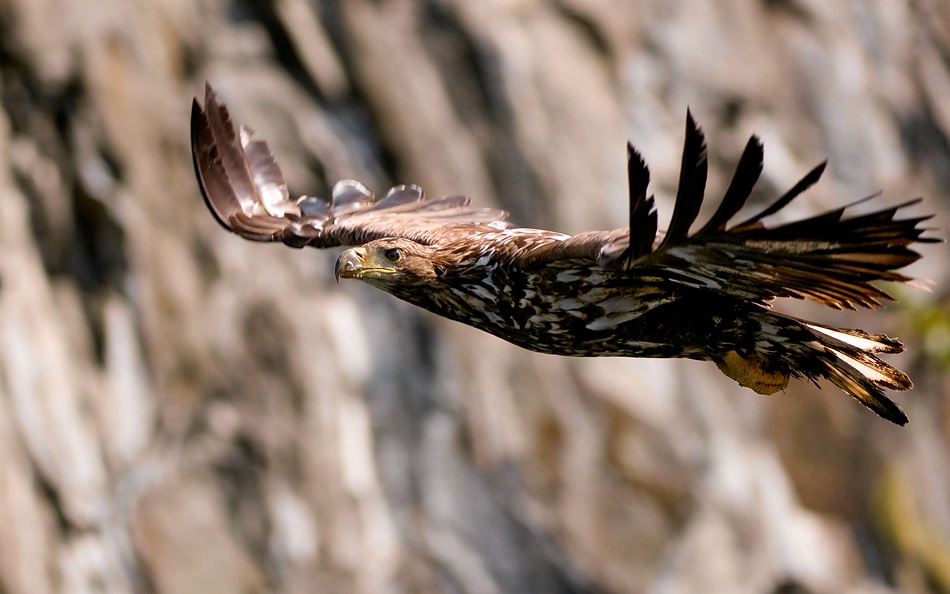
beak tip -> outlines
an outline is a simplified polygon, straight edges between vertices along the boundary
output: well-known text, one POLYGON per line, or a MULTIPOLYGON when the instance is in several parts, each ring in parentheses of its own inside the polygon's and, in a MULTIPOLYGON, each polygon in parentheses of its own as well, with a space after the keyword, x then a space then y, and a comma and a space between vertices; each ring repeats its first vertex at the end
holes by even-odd
POLYGON ((335 264, 334 270, 335 280, 339 283, 341 278, 349 278, 351 273, 357 268, 357 262, 355 261, 359 256, 352 250, 347 250, 340 255, 335 264))

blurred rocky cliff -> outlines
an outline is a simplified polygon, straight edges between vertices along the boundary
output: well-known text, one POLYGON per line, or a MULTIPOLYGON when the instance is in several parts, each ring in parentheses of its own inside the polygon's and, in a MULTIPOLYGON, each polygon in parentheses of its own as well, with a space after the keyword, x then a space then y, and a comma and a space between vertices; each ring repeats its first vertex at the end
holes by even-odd
POLYGON ((830 171, 792 216, 880 191, 890 203, 924 195, 916 213, 936 212, 935 227, 950 224, 950 3, 941 0, 549 0, 0 0, 0 592, 556 593, 561 592, 739 593, 950 592, 950 326, 947 247, 934 245, 912 272, 933 280, 931 292, 900 287, 901 303, 877 312, 835 312, 781 303, 829 322, 901 336, 910 350, 893 361, 913 375, 918 389, 896 397, 912 419, 906 428, 890 426, 831 388, 797 383, 768 398, 737 387, 708 363, 618 359, 574 360, 531 354, 471 329, 430 316, 359 283, 333 283, 335 254, 248 243, 219 228, 201 203, 187 148, 190 101, 211 80, 236 117, 272 143, 294 193, 322 193, 336 180, 353 176, 379 192, 399 182, 418 182, 431 195, 467 193, 479 204, 503 206, 521 224, 570 232, 621 226, 626 222, 625 141, 630 138, 650 163, 663 219, 670 214, 687 105, 704 127, 710 144, 710 195, 721 194, 748 135, 760 134, 767 154, 760 199, 772 198, 825 157, 830 171))

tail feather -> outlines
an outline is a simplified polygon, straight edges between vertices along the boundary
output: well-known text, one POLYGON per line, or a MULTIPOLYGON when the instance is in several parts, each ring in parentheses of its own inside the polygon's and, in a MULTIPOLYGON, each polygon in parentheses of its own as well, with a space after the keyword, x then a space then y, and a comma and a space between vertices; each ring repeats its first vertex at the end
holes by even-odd
POLYGON ((873 335, 861 329, 845 329, 826 326, 811 322, 803 322, 804 326, 821 335, 822 341, 828 347, 843 349, 857 349, 864 352, 894 354, 902 352, 904 348, 901 342, 883 335, 873 335))
POLYGON ((900 407, 887 397, 884 390, 907 391, 914 386, 908 375, 880 359, 878 355, 901 353, 904 346, 897 340, 884 335, 876 335, 857 329, 831 327, 771 311, 759 311, 747 316, 745 324, 736 324, 743 338, 732 337, 732 345, 754 344, 753 348, 724 351, 712 358, 724 373, 741 384, 763 394, 770 394, 785 388, 789 377, 809 379, 816 383, 821 379, 827 379, 863 405, 885 419, 900 425, 906 424, 909 420, 900 407))
POLYGON ((878 358, 877 353, 897 353, 903 350, 901 343, 884 335, 872 335, 862 330, 834 328, 803 321, 802 326, 810 330, 816 339, 807 345, 813 353, 810 362, 804 362, 800 369, 793 370, 813 379, 817 376, 825 377, 856 400, 883 418, 900 425, 906 424, 909 420, 900 407, 886 396, 883 389, 902 391, 911 389, 914 385, 908 375, 878 358))

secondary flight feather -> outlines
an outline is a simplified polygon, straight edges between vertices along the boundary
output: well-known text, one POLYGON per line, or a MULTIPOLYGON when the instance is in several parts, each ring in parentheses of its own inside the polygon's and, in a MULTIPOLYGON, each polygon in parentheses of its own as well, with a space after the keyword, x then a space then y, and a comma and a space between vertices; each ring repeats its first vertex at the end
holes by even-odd
POLYGON ((194 100, 191 121, 192 152, 197 179, 208 208, 223 227, 253 241, 279 241, 293 247, 349 247, 336 261, 337 278, 357 278, 411 303, 535 351, 570 356, 681 357, 713 361, 725 375, 762 394, 784 389, 790 378, 827 379, 886 420, 904 425, 908 418, 883 390, 910 390, 912 380, 877 356, 903 351, 900 341, 856 329, 830 327, 774 312, 768 305, 777 297, 809 299, 837 309, 872 308, 891 298, 875 281, 909 282, 898 270, 921 258, 910 245, 937 240, 922 236, 924 216, 897 217, 898 213, 920 201, 915 199, 859 216, 845 217, 850 204, 816 216, 772 227, 763 223, 818 181, 825 167, 820 164, 771 205, 744 221, 731 223, 748 198, 762 171, 763 148, 754 136, 745 147, 733 179, 716 211, 698 231, 690 233, 703 203, 707 172, 706 144, 700 128, 688 112, 679 186, 668 230, 659 234, 654 197, 648 194, 650 173, 640 154, 628 144, 629 227, 571 235, 511 225, 504 210, 473 207, 462 195, 427 200, 417 185, 398 185, 378 199, 356 180, 338 181, 328 198, 308 196, 292 198, 271 149, 244 127, 237 128, 209 85, 203 106, 194 100))

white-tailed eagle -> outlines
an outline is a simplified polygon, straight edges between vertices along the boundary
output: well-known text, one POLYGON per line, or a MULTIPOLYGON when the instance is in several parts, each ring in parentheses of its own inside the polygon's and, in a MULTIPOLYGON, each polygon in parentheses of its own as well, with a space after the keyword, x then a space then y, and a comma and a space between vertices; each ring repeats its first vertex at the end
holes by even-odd
POLYGON ((924 216, 897 218, 897 212, 920 201, 916 199, 858 216, 844 217, 852 204, 794 222, 769 227, 762 222, 817 182, 825 167, 822 163, 768 207, 742 222, 732 222, 761 175, 763 145, 753 136, 745 147, 732 181, 714 214, 697 230, 691 231, 703 200, 707 176, 706 148, 702 132, 688 113, 679 185, 668 231, 658 235, 654 198, 648 195, 649 171, 637 151, 628 144, 629 227, 571 235, 511 225, 504 210, 470 207, 468 198, 457 196, 426 200, 417 185, 398 185, 378 200, 358 181, 337 182, 329 198, 306 196, 292 199, 270 148, 245 128, 236 129, 209 85, 203 108, 194 100, 191 124, 193 158, 197 178, 207 206, 224 228, 254 241, 279 241, 294 247, 352 246, 337 259, 336 277, 360 279, 406 301, 534 351, 575 356, 681 357, 713 361, 725 375, 763 395, 784 389, 790 378, 827 379, 881 417, 905 425, 907 416, 882 391, 911 389, 909 376, 877 357, 902 351, 899 341, 857 329, 830 327, 771 311, 770 304, 777 297, 809 299, 837 309, 872 308, 890 298, 874 281, 908 282, 909 278, 895 271, 919 259, 911 244, 937 240, 922 236, 924 216))

